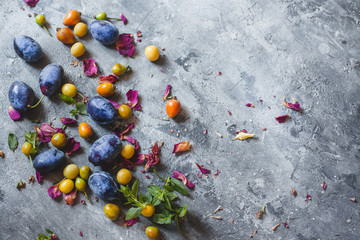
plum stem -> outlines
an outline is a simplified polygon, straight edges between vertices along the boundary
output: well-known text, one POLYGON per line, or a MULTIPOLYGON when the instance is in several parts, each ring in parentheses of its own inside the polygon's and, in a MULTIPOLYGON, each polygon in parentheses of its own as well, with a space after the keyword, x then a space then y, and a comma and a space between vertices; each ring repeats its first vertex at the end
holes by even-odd
POLYGON ((52 37, 52 35, 51 34, 45 26, 43 26, 43 27, 50 36, 52 37))
POLYGON ((83 98, 83 101, 85 101, 85 98, 81 93, 77 92, 77 94, 83 98))
POLYGON ((32 109, 38 106, 41 102, 45 96, 44 94, 39 101, 34 105, 32 106, 28 105, 29 108, 32 109))
POLYGON ((31 155, 29 155, 30 163, 31 161, 31 165, 33 168, 33 161, 31 155))
POLYGON ((91 202, 85 190, 84 193, 89 202, 91 203, 91 202))

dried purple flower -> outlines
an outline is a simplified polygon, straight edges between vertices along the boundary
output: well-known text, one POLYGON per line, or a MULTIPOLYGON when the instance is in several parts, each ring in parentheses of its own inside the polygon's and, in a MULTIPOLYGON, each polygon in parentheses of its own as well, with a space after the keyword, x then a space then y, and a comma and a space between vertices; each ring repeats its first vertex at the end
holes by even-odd
POLYGON ((267 131, 267 128, 264 128, 261 130, 266 131, 267 131))
POLYGON ((76 123, 76 120, 75 120, 71 118, 69 118, 61 117, 60 119, 61 123, 67 125, 67 124, 71 124, 76 123))
POLYGON ((205 136, 208 132, 207 129, 204 129, 204 132, 203 132, 205 136))
POLYGON ((185 151, 189 150, 191 146, 189 141, 185 141, 178 143, 174 145, 173 152, 171 153, 176 153, 185 151))
POLYGON ((137 38, 136 40, 137 42, 141 42, 143 41, 139 38, 137 38))
POLYGON ((116 110, 118 110, 120 107, 122 105, 110 99, 107 100, 113 105, 116 110))
POLYGON ((223 75, 222 74, 222 72, 218 71, 217 74, 219 76, 223 75))
POLYGON ((323 190, 326 190, 327 188, 327 186, 325 182, 324 181, 322 186, 323 190))
POLYGON ((116 43, 115 44, 116 48, 121 55, 127 55, 130 57, 132 56, 135 50, 135 47, 132 42, 133 40, 132 34, 128 34, 124 33, 125 34, 120 34, 118 39, 116 43))
POLYGON ((159 164, 160 161, 159 154, 160 153, 157 141, 151 148, 152 148, 152 152, 151 152, 147 154, 139 154, 138 158, 138 162, 144 161, 147 160, 147 162, 144 168, 146 170, 150 168, 151 166, 159 164))
POLYGON ((132 109, 139 110, 141 109, 141 105, 138 102, 138 92, 137 90, 133 90, 131 89, 126 93, 127 99, 130 103, 129 105, 132 109))
POLYGON ((287 102, 285 98, 284 97, 283 101, 281 101, 284 106, 291 109, 298 111, 300 111, 301 110, 300 105, 295 98, 294 100, 293 98, 294 102, 295 103, 291 103, 287 102))
POLYGON ((35 175, 36 175, 37 182, 40 183, 42 182, 44 176, 39 172, 37 170, 35 175))
POLYGON ((99 199, 98 198, 98 197, 95 197, 94 199, 97 203, 99 199))
POLYGON ((288 115, 281 115, 283 116, 279 116, 275 118, 276 121, 280 123, 282 123, 286 121, 290 116, 288 115))
POLYGON ((128 226, 126 227, 131 226, 135 224, 136 224, 139 219, 140 218, 136 217, 132 219, 126 220, 126 215, 125 213, 124 220, 124 226, 128 226))
POLYGON ((83 70, 85 75, 90 76, 97 75, 98 72, 98 68, 96 64, 94 59, 87 59, 83 60, 83 70))
POLYGON ((144 176, 148 179, 149 179, 151 178, 147 175, 144 176))
POLYGON ((12 106, 9 106, 8 111, 8 113, 10 117, 13 121, 16 121, 20 119, 21 117, 21 116, 20 112, 16 111, 12 106))
POLYGON ((252 103, 248 103, 244 106, 249 107, 255 108, 253 107, 255 107, 252 103))
POLYGON ((201 173, 206 174, 210 172, 210 170, 205 168, 204 167, 203 165, 199 165, 199 164, 195 162, 195 163, 198 167, 200 169, 201 173))
POLYGON ((62 195, 62 193, 59 188, 59 184, 56 184, 48 188, 48 193, 51 198, 56 199, 54 198, 58 197, 62 195))
POLYGON ((179 171, 173 171, 173 178, 175 178, 179 180, 182 180, 184 185, 188 187, 189 188, 193 188, 196 186, 186 178, 184 174, 183 174, 179 171))
POLYGON ((83 236, 83 232, 81 231, 80 230, 79 234, 82 238, 83 236))
POLYGON ((140 171, 143 173, 147 172, 143 169, 140 171))
POLYGON ((120 17, 124 24, 125 26, 127 22, 127 21, 126 17, 121 13, 120 12, 120 17))
POLYGON ((283 224, 285 228, 289 228, 288 224, 285 222, 281 223, 283 224))
POLYGON ((73 138, 69 138, 67 139, 66 150, 66 155, 69 155, 79 149, 80 145, 80 143, 74 140, 76 139, 73 138))
POLYGON ((167 99, 170 94, 170 93, 172 86, 171 85, 167 85, 164 93, 163 100, 164 101, 167 99))
POLYGON ((77 188, 76 190, 69 194, 65 194, 64 199, 67 205, 73 205, 75 200, 77 196, 77 188))
POLYGON ((308 194, 307 193, 306 199, 308 200, 312 200, 312 197, 308 194))
POLYGON ((37 4, 39 0, 25 0, 25 3, 32 7, 36 6, 36 4, 37 4))
POLYGON ((232 112, 228 110, 227 110, 229 115, 231 116, 232 114, 232 112))
POLYGON ((141 32, 142 31, 137 31, 137 35, 138 37, 142 37, 143 36, 141 32))

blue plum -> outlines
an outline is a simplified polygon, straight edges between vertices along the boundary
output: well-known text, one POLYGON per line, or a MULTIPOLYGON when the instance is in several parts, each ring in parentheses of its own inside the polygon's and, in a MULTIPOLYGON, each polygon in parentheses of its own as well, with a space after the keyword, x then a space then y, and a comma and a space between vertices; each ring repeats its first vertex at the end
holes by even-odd
POLYGON ((65 163, 66 159, 66 155, 62 151, 51 149, 50 149, 41 153, 36 156, 33 162, 33 166, 36 170, 37 171, 41 173, 47 173, 51 171, 55 170, 65 163))
POLYGON ((95 141, 93 145, 91 147, 89 151, 89 155, 88 157, 89 161, 93 163, 96 166, 102 166, 106 165, 110 163, 118 157, 120 153, 122 148, 122 144, 120 138, 113 134, 109 134, 102 137, 95 141))
POLYGON ((41 91, 45 96, 50 96, 54 94, 58 89, 61 86, 62 80, 64 73, 63 67, 57 64, 49 64, 41 71, 39 79, 39 83, 41 91))
POLYGON ((12 107, 19 112, 24 112, 28 110, 30 106, 34 103, 35 97, 33 89, 25 83, 21 81, 16 81, 11 84, 8 94, 9 100, 12 107))
POLYGON ((89 116, 96 122, 103 125, 106 125, 111 123, 114 122, 118 114, 113 105, 106 99, 100 96, 95 96, 90 99, 87 104, 87 111, 89 116))
POLYGON ((21 35, 15 37, 13 43, 15 51, 19 57, 26 61, 27 62, 34 62, 38 61, 42 58, 43 54, 43 52, 40 46, 36 41, 31 38, 27 36, 21 35))
POLYGON ((110 22, 103 20, 94 20, 89 26, 89 30, 94 38, 101 43, 105 45, 114 44, 118 39, 119 35, 119 31, 116 27, 115 25, 110 22))
POLYGON ((100 197, 102 199, 107 201, 112 200, 116 200, 118 197, 118 193, 117 188, 118 190, 117 184, 109 173, 102 171, 98 171, 94 173, 93 173, 88 180, 88 183, 90 188, 96 196, 100 197))

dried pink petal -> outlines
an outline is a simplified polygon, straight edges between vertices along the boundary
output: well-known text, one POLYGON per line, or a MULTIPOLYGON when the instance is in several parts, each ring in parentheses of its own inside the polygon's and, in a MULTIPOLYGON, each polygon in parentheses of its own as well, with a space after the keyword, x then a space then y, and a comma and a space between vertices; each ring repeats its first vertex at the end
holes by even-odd
POLYGON ((137 31, 137 35, 138 37, 142 37, 143 36, 141 32, 142 31, 137 31))
POLYGON ((39 0, 25 0, 25 3, 32 7, 36 6, 36 4, 37 4, 39 0))
POLYGON ((283 224, 285 228, 289 228, 288 224, 285 222, 281 223, 283 224))
POLYGON ((81 231, 80 230, 79 234, 82 238, 83 236, 83 232, 81 231))
POLYGON ((232 114, 232 112, 228 110, 227 110, 229 115, 231 116, 232 114))
POLYGON ((62 195, 62 193, 59 188, 59 184, 56 184, 48 188, 48 193, 51 198, 56 199, 54 198, 58 197, 62 195))
POLYGON ((122 131, 122 132, 118 130, 113 132, 114 134, 118 136, 121 140, 123 140, 123 136, 128 133, 131 129, 133 129, 135 125, 132 123, 131 124, 130 123, 124 131, 122 131))
POLYGON ((42 182, 44 176, 39 172, 37 170, 35 175, 36 175, 37 182, 40 183, 42 182))
POLYGON ((189 141, 185 141, 178 143, 174 145, 173 152, 171 153, 176 153, 185 151, 189 150, 191 146, 189 141))
POLYGON ((69 118, 61 117, 60 119, 61 123, 67 125, 67 124, 71 124, 76 123, 76 120, 75 120, 71 118, 69 118))
POLYGON ((222 74, 223 73, 219 71, 218 70, 217 75, 221 76, 222 74))
POLYGON ((148 179, 150 179, 150 176, 146 175, 144 176, 148 179))
POLYGON ((265 131, 268 129, 266 128, 261 129, 264 131, 265 131))
POLYGON ((98 78, 98 83, 101 83, 99 84, 106 82, 115 83, 119 81, 119 78, 117 76, 113 75, 108 75, 106 76, 100 76, 99 80, 98 78))
POLYGON ((298 100, 294 99, 294 103, 291 103, 287 102, 285 98, 284 97, 283 101, 281 101, 284 106, 291 109, 298 111, 301 110, 300 105, 297 101, 298 100))
POLYGON ((127 22, 127 21, 126 17, 121 13, 120 12, 120 17, 124 24, 125 26, 127 22))
POLYGON ((290 116, 288 115, 281 115, 283 116, 279 116, 274 119, 280 123, 282 123, 286 121, 290 116))
POLYGON ((167 85, 164 93, 163 100, 164 101, 167 99, 170 93, 172 86, 171 85, 167 85))
POLYGON ((133 168, 134 164, 133 162, 129 160, 122 157, 119 160, 119 166, 122 168, 126 168, 131 170, 133 168))
POLYGON ((244 106, 249 107, 253 107, 254 108, 255 107, 252 103, 248 103, 244 106))
POLYGON ((205 136, 208 132, 207 129, 204 129, 204 132, 203 132, 205 136))
POLYGON ((139 219, 138 217, 132 218, 134 219, 126 220, 126 215, 125 213, 124 220, 124 226, 128 226, 126 227, 131 226, 135 224, 136 224, 139 219))
POLYGON ((94 199, 97 203, 98 201, 98 197, 95 197, 94 199))
POLYGON ((116 110, 118 110, 120 107, 122 105, 110 99, 107 100, 113 105, 116 110))
POLYGON ((199 178, 202 178, 202 175, 201 174, 197 174, 198 179, 199 178))
POLYGON ((143 169, 140 171, 143 173, 147 172, 143 169))
POLYGON ((159 156, 158 156, 160 152, 159 149, 158 143, 156 142, 151 148, 152 153, 151 151, 149 154, 139 154, 138 159, 138 161, 142 161, 147 160, 147 162, 144 168, 146 170, 150 168, 151 166, 159 164, 160 160, 159 156))
POLYGON ((243 133, 247 133, 247 130, 245 129, 242 130, 243 133))
POLYGON ((133 54, 135 49, 135 47, 132 43, 133 39, 132 34, 128 34, 124 33, 125 34, 120 34, 118 39, 116 43, 115 44, 116 48, 121 55, 128 55, 130 58, 133 54))
POLYGON ((137 42, 141 42, 143 41, 139 38, 137 38, 136 40, 137 42))
POLYGON ((325 182, 324 181, 322 186, 323 190, 326 190, 327 188, 327 186, 325 182))
POLYGON ((307 193, 306 199, 308 200, 312 200, 312 197, 308 194, 307 193))
POLYGON ((42 142, 49 142, 51 141, 51 137, 57 132, 57 129, 53 127, 49 124, 45 123, 43 123, 40 128, 37 126, 35 126, 35 129, 38 135, 39 140, 42 142))
POLYGON ((12 106, 9 106, 8 111, 8 113, 10 117, 13 121, 16 121, 20 119, 21 117, 21 116, 20 112, 16 111, 12 106))
POLYGON ((73 205, 75 200, 77 196, 77 188, 76 190, 69 194, 66 194, 64 195, 64 199, 67 205, 73 205))
POLYGON ((67 139, 66 150, 66 155, 69 155, 74 152, 78 150, 80 146, 80 143, 74 140, 76 139, 72 138, 69 138, 67 139))
POLYGON ((261 100, 259 100, 261 104, 263 104, 263 100, 259 99, 261 100))
POLYGON ((356 202, 357 201, 355 197, 348 199, 353 202, 356 202))
POLYGON ((83 70, 85 75, 90 76, 97 75, 98 72, 98 68, 96 64, 94 59, 87 59, 83 60, 83 70))
POLYGON ((183 174, 179 171, 173 171, 173 178, 175 178, 179 180, 182 180, 184 185, 188 187, 189 188, 193 188, 196 186, 186 178, 184 174, 183 174))
POLYGON ((127 99, 130 103, 129 105, 132 109, 139 110, 141 109, 141 105, 138 102, 138 92, 137 90, 133 90, 131 89, 126 93, 127 99))
POLYGON ((200 169, 201 173, 206 174, 210 172, 210 170, 205 168, 204 167, 203 165, 199 165, 199 164, 195 162, 195 163, 198 167, 200 169))
POLYGON ((52 234, 50 238, 50 240, 58 240, 57 236, 54 234, 52 234))

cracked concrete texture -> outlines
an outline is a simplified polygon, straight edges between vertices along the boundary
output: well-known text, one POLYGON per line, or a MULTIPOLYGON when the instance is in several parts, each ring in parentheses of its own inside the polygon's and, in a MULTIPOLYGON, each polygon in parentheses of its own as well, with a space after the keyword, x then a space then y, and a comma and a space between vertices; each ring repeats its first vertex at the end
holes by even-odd
MULTIPOLYGON (((139 140, 143 153, 148 152, 154 141, 164 141, 161 158, 161 165, 157 168, 162 175, 171 175, 172 171, 182 171, 197 186, 189 198, 183 197, 181 203, 188 202, 189 211, 182 228, 185 239, 247 239, 251 233, 255 239, 359 239, 359 205, 350 201, 350 196, 360 199, 359 190, 360 111, 359 102, 359 42, 360 2, 347 0, 315 1, 220 1, 122 1, 40 1, 36 7, 30 8, 19 1, 0 1, 2 43, 0 81, 2 88, 0 99, 3 116, 0 147, 7 156, 0 161, 0 188, 1 226, 0 239, 33 239, 47 228, 53 229, 61 239, 145 239, 143 227, 152 223, 143 217, 137 225, 127 228, 123 226, 123 219, 111 223, 103 214, 104 201, 83 205, 78 202, 70 208, 63 200, 55 201, 49 198, 46 190, 53 183, 61 180, 61 171, 46 176, 44 184, 27 184, 26 190, 18 191, 15 186, 19 180, 25 181, 35 172, 18 147, 14 154, 7 148, 8 133, 15 133, 22 145, 24 131, 33 130, 35 124, 29 120, 34 119, 60 126, 59 117, 69 117, 70 108, 56 97, 46 98, 40 107, 28 114, 22 121, 14 122, 7 116, 8 99, 7 92, 13 80, 22 80, 29 84, 40 98, 38 77, 42 68, 49 63, 62 64, 67 79, 73 81, 86 96, 96 95, 97 78, 84 77, 82 68, 69 65, 75 58, 71 56, 69 47, 48 36, 27 14, 41 13, 46 16, 51 32, 55 35, 55 29, 62 26, 62 20, 67 10, 76 9, 82 12, 82 21, 90 23, 94 14, 104 10, 109 16, 118 16, 121 11, 130 21, 125 27, 120 21, 115 23, 121 32, 134 33, 140 29, 143 34, 142 42, 136 44, 136 52, 133 58, 123 58, 114 48, 101 45, 88 35, 81 40, 88 50, 84 58, 95 58, 102 75, 109 75, 114 63, 129 63, 134 72, 117 83, 118 94, 114 98, 120 102, 126 101, 125 93, 129 88, 138 90, 143 108, 130 121, 137 125, 130 135, 139 140), (11 41, 18 34, 28 35, 36 40, 43 48, 47 58, 36 64, 27 64, 16 56, 11 41), (171 121, 160 121, 166 116, 162 95, 167 84, 171 84, 183 107, 179 117, 171 121), (165 49, 157 63, 151 63, 143 55, 145 47, 152 44, 165 49), (177 156, 171 154, 173 144, 188 139, 192 145, 191 151, 177 156), (285 108, 281 103, 281 98, 294 96, 300 103, 304 111, 296 112, 285 108), (231 141, 237 128, 256 134, 257 138, 244 141, 231 141), (195 161, 214 171, 222 171, 217 177, 195 177, 200 172, 195 165, 195 161), (256 218, 257 209, 267 204, 267 212, 262 221, 256 218), (291 119, 282 124, 276 123, 274 117, 290 113, 291 119), (220 204, 225 209, 214 215, 224 217, 220 220, 209 218, 220 204), (271 228, 284 220, 290 225, 288 230, 281 225, 274 233, 271 228), (292 197, 291 188, 297 189, 298 197, 292 197), (303 201, 308 193, 312 196, 312 201, 303 201), (328 186, 326 192, 321 188, 324 180, 328 186), (253 103, 255 108, 246 108, 245 103, 253 103), (80 229, 84 234, 83 238, 79 236, 80 229), (223 135, 220 139, 215 131, 223 135), (202 134, 205 128, 209 134, 202 134)), ((87 153, 91 144, 78 138, 76 126, 68 128, 68 134, 81 142, 81 150, 69 159, 76 164, 93 166, 87 161, 87 153)), ((142 192, 147 184, 161 184, 153 174, 149 173, 150 179, 146 179, 138 166, 134 175, 140 179, 142 192)), ((173 225, 159 227, 166 239, 181 239, 173 225)), ((108 133, 109 129, 92 123, 98 137, 108 133)), ((78 121, 88 121, 88 117, 80 116, 78 121)))

